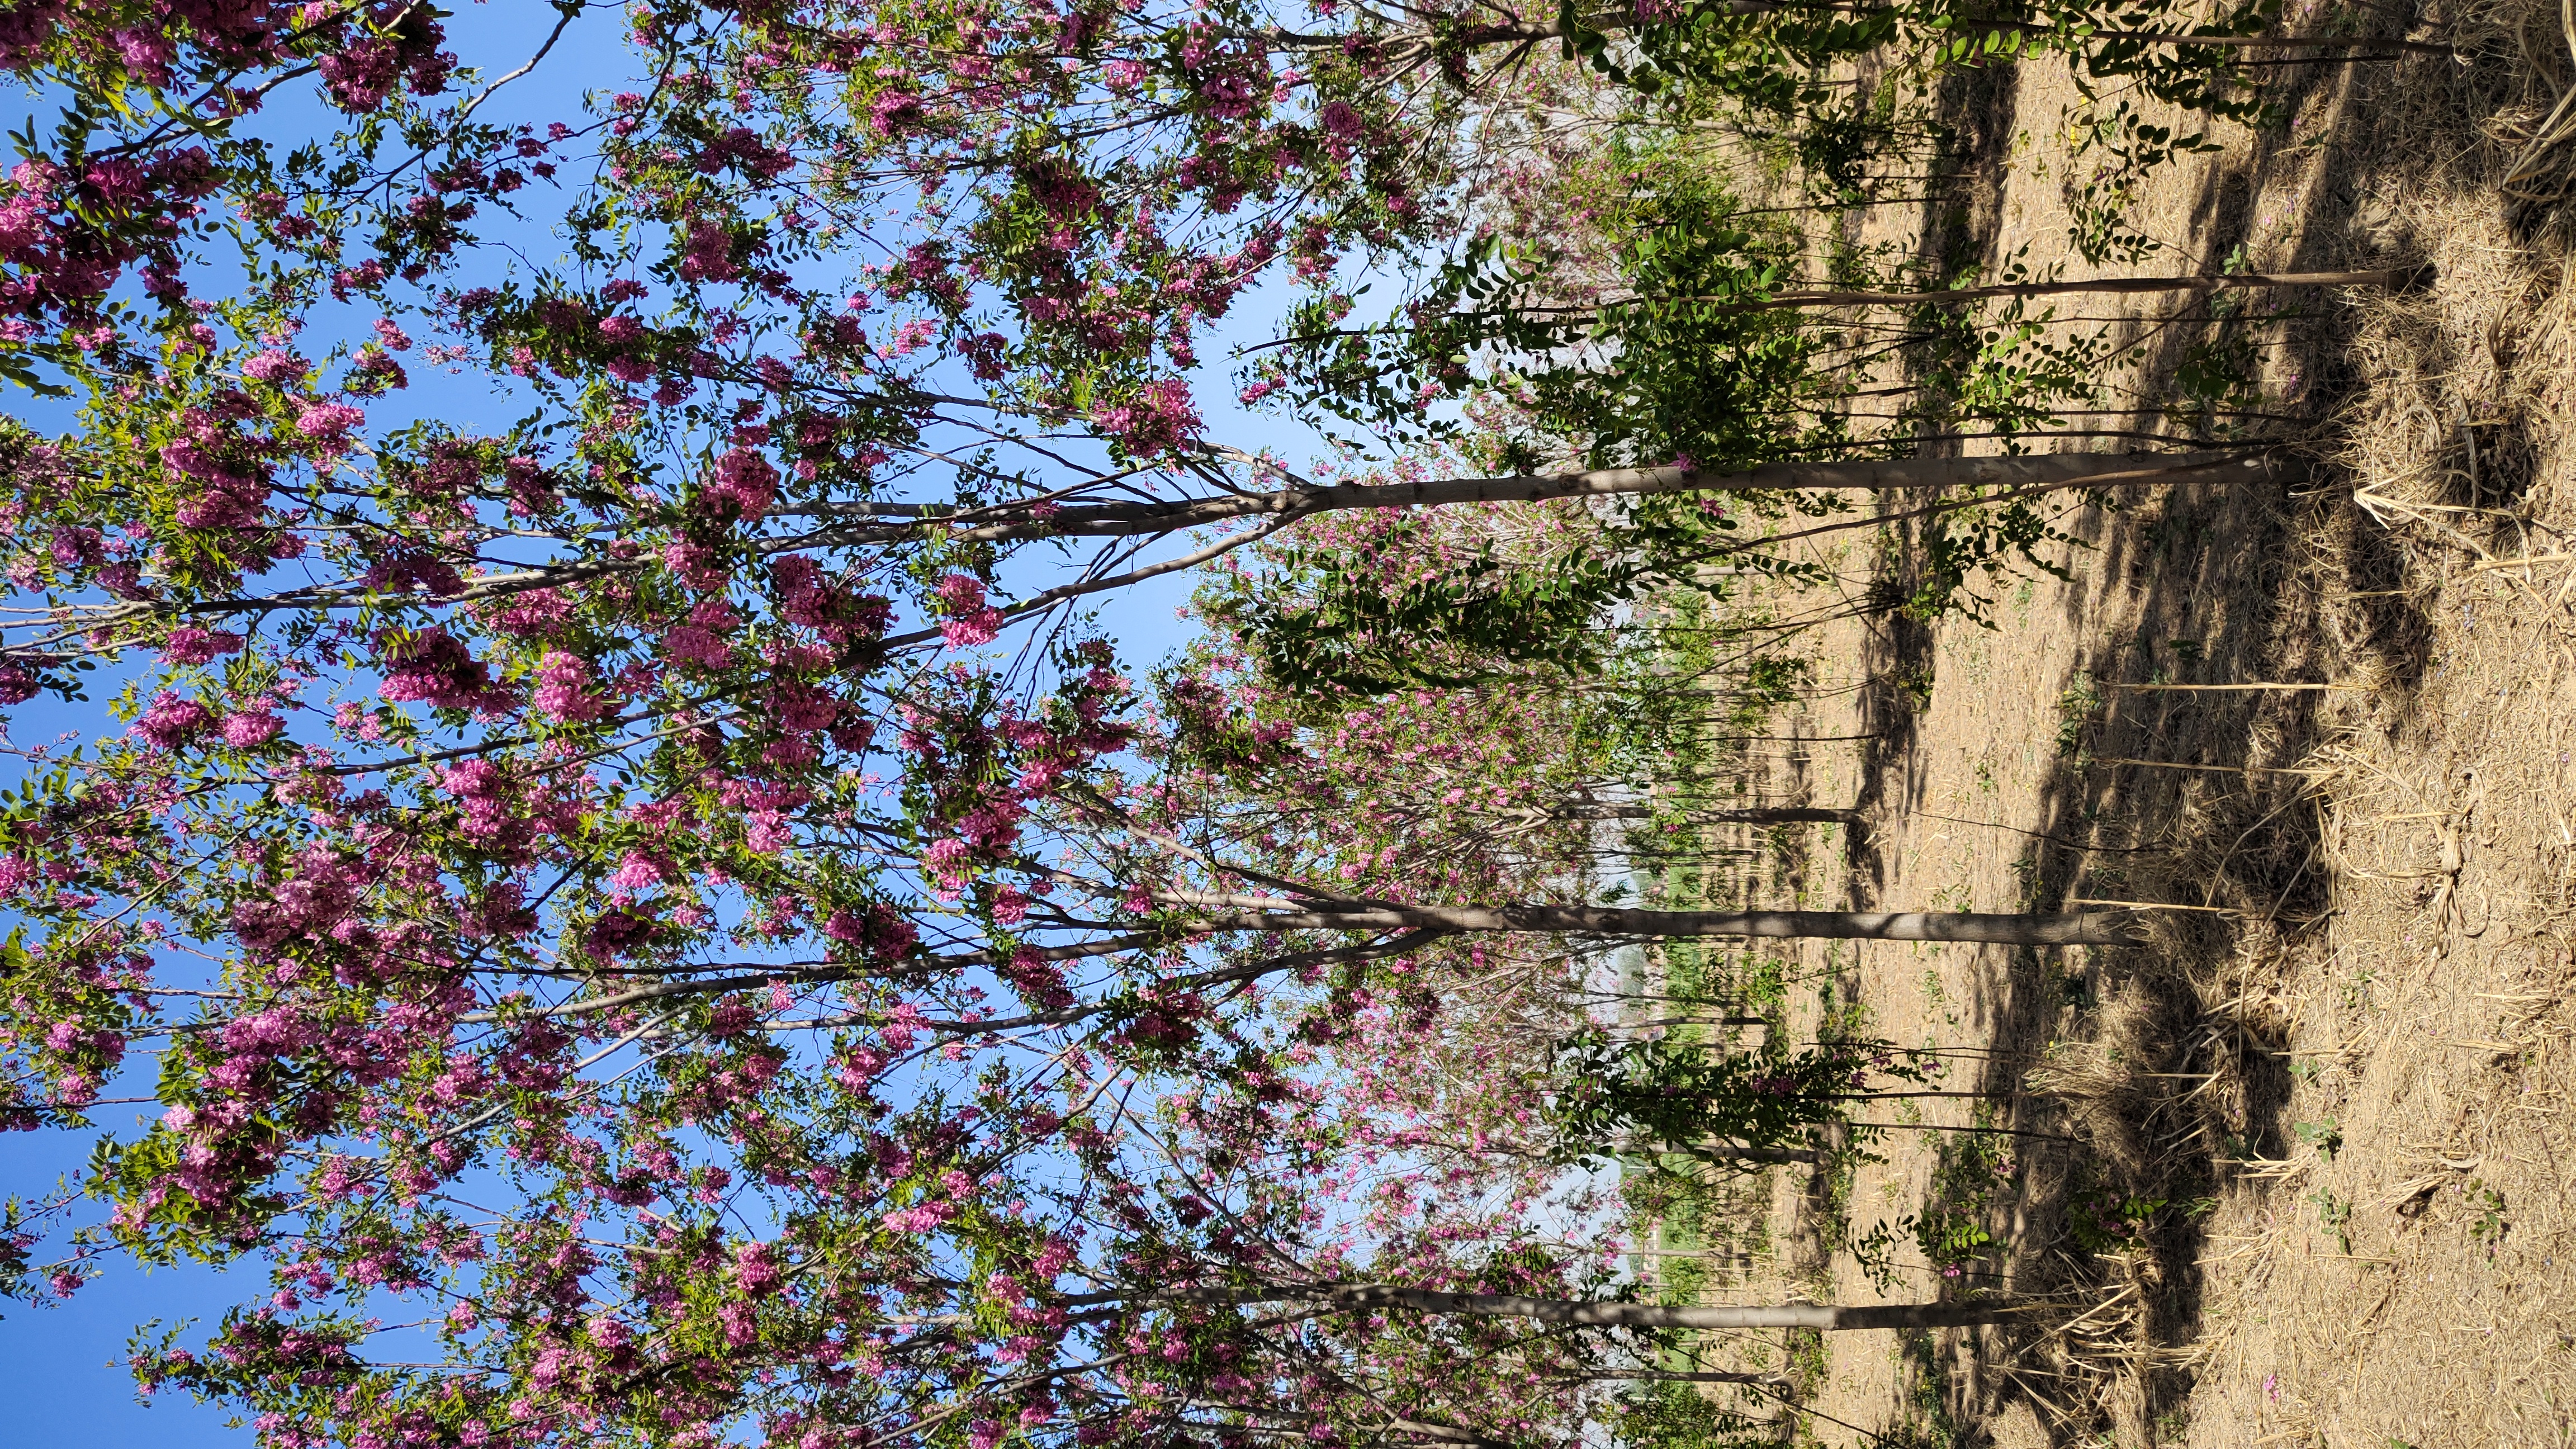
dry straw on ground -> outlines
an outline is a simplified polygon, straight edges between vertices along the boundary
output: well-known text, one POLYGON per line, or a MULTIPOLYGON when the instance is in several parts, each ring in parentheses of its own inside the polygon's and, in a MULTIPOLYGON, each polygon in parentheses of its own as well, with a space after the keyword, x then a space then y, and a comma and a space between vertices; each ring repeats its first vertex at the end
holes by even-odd
MULTIPOLYGON (((2013 1286, 2093 1305, 2054 1328, 1826 1345, 1805 1402, 1898 1443, 2448 1446, 2576 1443, 2576 1005, 2576 430, 2576 203, 2576 0, 2424 9, 2309 7, 2284 23, 2449 40, 2463 57, 2301 68, 2289 77, 2295 121, 2161 177, 2136 217, 2175 271, 2211 266, 2235 247, 2261 270, 2432 263, 2437 280, 2416 294, 2336 296, 2280 331, 2264 361, 2269 392, 2309 419, 2316 474, 2291 493, 2140 492, 2077 520, 2070 583, 2042 580, 2002 611, 2000 631, 1851 624, 1820 655, 1869 661, 1881 685, 1807 719, 1812 735, 1887 734, 1901 747, 1818 745, 1801 787, 1871 802, 1868 844, 1809 878, 1810 901, 1999 909, 2078 896, 2221 908, 2160 913, 2153 944, 2065 964, 2000 950, 1873 945, 1807 955, 1896 1039, 1983 1054, 1990 1086, 2029 1066, 2032 1090, 1997 1121, 2082 1138, 2080 1148, 2032 1137, 1991 1225, 2013 1245, 2013 1286), (2078 1189, 2166 1202, 2126 1251, 2083 1253, 2062 1228, 2078 1189), (2098 691, 2091 681, 2151 679, 2317 682, 2349 689, 2233 694, 2098 691), (1887 680, 1931 678, 1919 708, 1887 680)), ((1977 211, 1984 256, 2064 262, 2062 79, 2033 65, 1972 128, 1992 191, 1977 211)), ((1854 1229, 1922 1202, 1935 1170, 1927 1134, 1897 1133, 1842 1208, 1854 1229)), ((1808 1285, 1856 1302, 1877 1291, 1847 1267, 1808 1285)), ((1815 1218, 1815 1196, 1783 1187, 1774 1213, 1815 1218)), ((1920 1272, 1893 1297, 1938 1286, 1920 1272)), ((1944 1102, 1926 1120, 1969 1120, 1944 1102)))

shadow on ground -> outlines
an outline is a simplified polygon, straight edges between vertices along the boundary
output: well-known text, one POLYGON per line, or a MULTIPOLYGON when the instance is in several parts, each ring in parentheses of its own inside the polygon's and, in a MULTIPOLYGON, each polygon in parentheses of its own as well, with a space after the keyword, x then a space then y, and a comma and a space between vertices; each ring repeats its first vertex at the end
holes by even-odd
MULTIPOLYGON (((2294 1081, 2285 1012, 2265 988, 2271 966, 2318 932, 2328 904, 2312 778, 2294 767, 2335 738, 2322 691, 2163 692, 2132 685, 2357 682, 2403 704, 2424 687, 2432 630, 2387 533, 2364 517, 2337 462, 2337 417, 2368 384, 2348 363, 2354 315, 2344 298, 2298 297, 2284 316, 2192 312, 2139 324, 2125 340, 2141 356, 2141 397, 2179 395, 2181 377, 2234 335, 2269 347, 2275 417, 2234 434, 2284 447, 2293 463, 2266 485, 2129 489, 2069 518, 2094 587, 2068 591, 2080 662, 2058 682, 2069 737, 2029 827, 2024 909, 2059 910, 2078 900, 2169 903, 2200 908, 2152 912, 2146 942, 2064 961, 2020 951, 1970 1004, 1988 1056, 1965 1086, 1996 1095, 1992 1124, 2023 1133, 2016 1194, 1992 1207, 1993 1227, 2020 1224, 2007 1266, 2016 1292, 2084 1291, 2126 1303, 2081 1340, 2036 1329, 1987 1329, 1914 1356, 1968 1442, 2017 1400, 2062 1442, 2145 1442, 2191 1395, 2190 1346, 2203 1336, 2202 1203, 2302 1145, 2284 1110, 2294 1081), (2055 1224, 2089 1221, 2092 1243, 2055 1224)), ((2286 70, 2277 90, 2285 115, 2315 122, 2271 129, 2209 173, 2188 209, 2189 236, 2207 268, 2288 227, 2297 271, 2413 264, 2423 247, 2377 222, 2369 183, 2422 117, 2371 103, 2350 65, 2286 70), (2322 143, 2328 152, 2292 217, 2254 215, 2269 170, 2322 143)), ((1922 808, 1917 713, 1934 665, 1935 630, 1899 615, 1874 622, 1863 711, 1869 744, 1860 805, 1885 820, 1922 808)), ((2465 508, 2508 506, 2531 483, 2533 450, 2520 417, 2432 420, 2458 435, 2445 467, 2465 508)), ((2413 59, 2367 81, 2473 126, 2510 95, 2509 65, 2492 53, 2467 66, 2413 59)), ((2009 93, 1967 85, 1946 99, 1969 167, 1999 173, 2009 93)), ((1978 203, 1925 218, 1943 260, 1997 264, 1995 207, 1978 203)), ((1872 906, 1890 878, 1883 834, 1852 839, 1854 906, 1872 906)), ((1911 595, 1920 539, 1907 523, 1882 561, 1888 598, 1911 595)), ((2140 412, 2126 426, 2199 441, 2168 418, 2140 412)))

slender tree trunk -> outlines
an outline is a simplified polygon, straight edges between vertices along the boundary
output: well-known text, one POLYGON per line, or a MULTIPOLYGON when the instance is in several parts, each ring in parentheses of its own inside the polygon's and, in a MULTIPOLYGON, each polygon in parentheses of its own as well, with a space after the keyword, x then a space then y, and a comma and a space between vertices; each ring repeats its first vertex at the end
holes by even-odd
MULTIPOLYGON (((1855 823, 1861 818, 1858 811, 1843 809, 1794 807, 1769 807, 1734 810, 1687 810, 1676 812, 1680 818, 1693 823, 1785 824, 1790 823, 1855 823)), ((1632 804, 1584 804, 1551 808, 1548 813, 1551 818, 1570 820, 1639 820, 1655 818, 1657 813, 1651 806, 1632 804)))
MULTIPOLYGON (((2104 40, 2139 40, 2176 46, 2307 49, 2334 52, 2394 52, 2447 55, 2456 53, 2450 45, 2394 39, 2313 35, 2265 36, 2208 36, 2166 31, 2107 29, 2074 32, 2055 26, 2006 20, 1961 20, 1956 33, 1997 32, 2024 35, 2035 39, 2104 40)), ((1739 16, 1822 12, 1865 16, 1887 13, 1887 7, 1842 3, 1804 3, 1800 0, 1728 0, 1712 9, 1739 16)), ((1525 44, 1566 37, 1567 30, 1561 22, 1501 23, 1464 28, 1459 32, 1470 44, 1525 44)), ((1602 33, 1624 32, 1638 27, 1632 10, 1613 10, 1581 18, 1583 28, 1602 33)))
MULTIPOLYGON (((1722 302, 1724 312, 1752 312, 1838 306, 1908 306, 1994 299, 2072 295, 2197 293, 2347 286, 2403 289, 2423 285, 2432 275, 2428 267, 2309 273, 2252 273, 2205 276, 2134 277, 2036 283, 2011 283, 1933 291, 1808 290, 1785 292, 1756 300, 1737 302, 1721 297, 1637 298, 1633 301, 1722 302)), ((1526 308, 1522 310, 1577 313, 1598 308, 1526 308)))
POLYGON ((1410 1434, 1442 1442, 1486 1446, 1494 1446, 1498 1449, 1508 1449, 1504 1442, 1487 1438, 1474 1432, 1422 1421, 1402 1419, 1389 1420, 1385 1427, 1398 1432, 1410 1434))
POLYGON ((1808 1304, 1701 1306, 1670 1306, 1537 1298, 1515 1295, 1453 1293, 1385 1285, 1366 1285, 1326 1291, 1316 1296, 1358 1307, 1405 1307, 1428 1313, 1490 1317, 1514 1317, 1574 1326, 1705 1329, 1804 1328, 1832 1331, 1871 1329, 1925 1329, 2006 1321, 2026 1309, 2010 1302, 1965 1302, 1851 1306, 1808 1304))
MULTIPOLYGON (((1704 741, 1806 743, 1868 740, 1884 738, 1883 732, 1836 735, 1786 736, 1764 735, 1709 735, 1700 737, 1704 741)), ((1725 717, 1700 716, 1662 721, 1674 725, 1696 725, 1729 722, 1725 717)))
POLYGON ((2084 1140, 2071 1135, 2036 1130, 1981 1126, 1957 1126, 1933 1123, 1895 1123, 1850 1121, 1845 1124, 1850 1127, 1889 1130, 1906 1130, 2024 1137, 2073 1143, 2084 1140))
MULTIPOLYGON (((1233 1304, 1319 1302, 1364 1309, 1401 1308, 1441 1315, 1522 1318, 1544 1323, 1583 1327, 1710 1329, 1804 1328, 1828 1331, 1943 1328, 2007 1321, 2037 1306, 2008 1300, 1855 1306, 1811 1304, 1673 1306, 1530 1297, 1521 1295, 1449 1292, 1380 1284, 1356 1284, 1254 1289, 1210 1288, 1173 1290, 1168 1296, 1194 1301, 1233 1304)), ((1079 1295, 1069 1302, 1107 1301, 1127 1294, 1079 1295)))
POLYGON ((2123 910, 2059 914, 1916 912, 1885 913, 1804 911, 1714 912, 1567 906, 1454 907, 1381 903, 1350 904, 1169 892, 1163 897, 1177 904, 1212 908, 1200 917, 1207 929, 1256 931, 1438 929, 1458 931, 1627 936, 1659 938, 1730 937, 1965 942, 2033 946, 2111 946, 2137 943, 2142 937, 2135 912, 2123 910))
POLYGON ((1789 1381, 1778 1374, 1726 1374, 1715 1369, 1648 1369, 1604 1369, 1598 1374, 1584 1374, 1584 1378, 1597 1382, 1649 1382, 1653 1385, 1783 1385, 1789 1381))
MULTIPOLYGON (((2455 48, 2442 43, 2409 41, 2405 39, 2311 35, 2265 36, 2204 36, 2171 32, 2104 29, 2077 35, 2054 27, 2011 21, 1980 20, 1963 22, 1963 28, 2011 32, 2042 38, 2061 36, 2072 39, 2134 39, 2180 47, 2305 49, 2331 52, 2391 52, 2448 56, 2455 54, 2455 48)), ((2363 54, 2361 58, 2395 58, 2384 54, 2363 54)))
POLYGON ((1639 1153, 1688 1153, 1712 1159, 1762 1165, 1817 1164, 1823 1155, 1814 1149, 1759 1148, 1718 1140, 1703 1141, 1694 1147, 1677 1146, 1637 1135, 1630 1135, 1614 1143, 1617 1151, 1639 1153))
POLYGON ((1681 466, 1593 470, 1560 474, 1440 479, 1389 485, 1349 484, 1319 485, 1181 501, 1070 505, 1041 520, 1004 508, 949 524, 931 515, 901 524, 854 527, 845 535, 851 543, 916 537, 928 527, 954 541, 1073 536, 1100 537, 1164 534, 1240 518, 1282 518, 1337 511, 1690 492, 2063 486, 2130 481, 2221 482, 2293 476, 2300 465, 2286 453, 2258 450, 2160 454, 2067 454, 1771 464, 1734 474, 1681 466))
MULTIPOLYGON (((2436 275, 2428 264, 2402 268, 2303 273, 2252 273, 2158 277, 2123 277, 2051 282, 2004 283, 1973 287, 1907 291, 1820 288, 1792 290, 1749 299, 1707 295, 1635 296, 1594 303, 1558 305, 1499 305, 1489 310, 1459 314, 1474 317, 1525 316, 1563 319, 1598 318, 1606 307, 1644 303, 1711 304, 1716 315, 1852 306, 1909 307, 1995 299, 2064 296, 2161 294, 2336 287, 2367 287, 2409 291, 2429 285, 2436 275)), ((1368 335, 1380 329, 1352 328, 1286 339, 1295 342, 1368 335)))
POLYGON ((1716 1160, 1761 1165, 1816 1165, 1821 1155, 1813 1149, 1781 1149, 1741 1148, 1728 1146, 1701 1149, 1707 1156, 1716 1160))

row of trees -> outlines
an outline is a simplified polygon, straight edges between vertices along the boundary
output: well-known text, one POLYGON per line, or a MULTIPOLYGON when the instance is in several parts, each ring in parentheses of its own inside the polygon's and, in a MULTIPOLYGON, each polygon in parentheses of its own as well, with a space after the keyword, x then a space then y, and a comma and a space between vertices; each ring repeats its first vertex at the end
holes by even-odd
MULTIPOLYGON (((107 1136, 80 1182, 12 1200, 0 1255, 20 1296, 60 1297, 118 1261, 264 1261, 268 1294, 137 1352, 138 1375, 243 1407, 273 1445, 782 1442, 1568 1442, 1636 1383, 1684 1383, 1655 1354, 1690 1328, 1948 1325, 2015 1311, 1997 1302, 1708 1310, 1634 1302, 1570 1165, 1650 1142, 1738 1166, 1814 1150, 1814 1131, 1922 1066, 1862 1039, 1721 1055, 1600 1039, 1566 1001, 1564 941, 1789 936, 2112 946, 2125 917, 1642 909, 1599 900, 1601 821, 1693 822, 1645 793, 1605 698, 1670 713, 1673 681, 1622 676, 1622 610, 1668 593, 1741 604, 1746 582, 1811 578, 1798 538, 1916 518, 1934 544, 1912 608, 1937 612, 2051 537, 2050 501, 2130 482, 2271 477, 2290 464, 2266 448, 1954 458, 1952 445, 2060 424, 2112 354, 2019 309, 2060 292, 2394 285, 2400 276, 1986 282, 1809 257, 1689 162, 1703 121, 1795 132, 1833 205, 1897 128, 1848 103, 1838 68, 1864 55, 1924 79, 2048 50, 2214 116, 2251 115, 2254 10, 2212 26, 2062 7, 1995 24, 1932 7, 1687 4, 1612 14, 1079 4, 628 6, 632 85, 557 116, 517 109, 568 56, 604 54, 606 15, 566 3, 535 34, 452 36, 427 4, 187 5, 22 5, 0 23, 0 60, 53 105, 0 200, 0 369, 40 398, 4 439, 12 588, 0 676, 18 770, 1 825, 3 1126, 84 1133, 133 1097, 160 1115, 107 1136), (1326 474, 1210 440, 1192 386, 1210 327, 1279 274, 1310 289, 1241 385, 1399 460, 1326 474), (1207 645, 1141 685, 1077 611, 1086 598, 1188 568, 1209 570, 1207 645), (1576 151, 1611 161, 1616 193, 1587 229, 1510 223, 1576 151), (1400 307, 1355 324, 1354 269, 1429 258, 1400 307), (486 385, 512 426, 462 430, 452 374, 486 385)), ((1784 622, 1735 608, 1711 689, 1758 696, 1784 622)))

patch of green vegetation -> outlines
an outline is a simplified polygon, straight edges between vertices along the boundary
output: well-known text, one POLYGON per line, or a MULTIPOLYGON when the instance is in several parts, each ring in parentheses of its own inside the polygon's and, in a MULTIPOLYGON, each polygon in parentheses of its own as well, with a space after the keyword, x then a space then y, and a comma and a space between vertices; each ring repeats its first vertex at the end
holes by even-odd
POLYGON ((2342 1252, 2348 1257, 2352 1252, 2352 1240, 2350 1226, 2355 1204, 2349 1199, 2340 1197, 2328 1189, 2320 1188, 2311 1197, 2317 1205, 2321 1222, 2336 1238, 2342 1252))
MULTIPOLYGON (((1987 1225, 1996 1213, 1998 1201, 2010 1188, 2014 1165, 2007 1137, 1990 1132, 1943 1134, 1934 1142, 1935 1164, 1923 1211, 1876 1223, 1869 1232, 1853 1237, 1848 1245, 1862 1269, 1883 1292, 1891 1290, 1900 1265, 1894 1251, 1900 1242, 1910 1241, 1924 1265, 1950 1279, 1986 1275, 1981 1265, 2008 1247, 1987 1225)), ((1980 1109, 1975 1126, 1993 1126, 1990 1110, 1980 1109)))
POLYGON ((2468 1226, 2472 1238, 2486 1245, 2491 1256, 2511 1228, 2505 1214, 2506 1202, 2501 1192, 2473 1177, 2462 1189, 2470 1210, 2476 1214, 2468 1226))
POLYGON ((2056 749, 2060 757, 2073 758, 2078 756, 2083 746, 2085 730, 2092 717, 2102 706, 2103 698, 2090 672, 2079 672, 2074 683, 2060 694, 2057 706, 2059 726, 2056 738, 2056 749))
MULTIPOLYGON (((2089 1253, 2115 1255, 2142 1247, 2158 1216, 2168 1205, 2167 1199, 2144 1197, 2097 1181, 2079 1164, 2078 1178, 2066 1199, 2065 1224, 2070 1236, 2089 1253)), ((2215 1202, 2197 1200, 2184 1210, 2195 1216, 2205 1213, 2215 1202)))
POLYGON ((1916 712, 1926 711, 1930 708, 1935 681, 1932 672, 1926 669, 1907 672, 1899 676, 1893 681, 1898 690, 1911 701, 1916 712))
POLYGON ((1712 1275, 1704 1257, 1673 1257, 1660 1259, 1658 1301, 1668 1304, 1689 1304, 1701 1301, 1701 1291, 1712 1275))
POLYGON ((2181 154, 2221 149, 2200 131, 2178 135, 2169 127, 2150 124, 2129 98, 2104 109, 2088 91, 2084 99, 2068 111, 2066 125, 2071 157, 2062 195, 2070 216, 2069 241, 2088 263, 2134 262, 2161 248, 2162 243, 2131 226, 2126 217, 2147 174, 2181 154))
POLYGON ((1785 1332, 1784 1359, 1785 1370, 1802 1393, 1811 1392, 1830 1377, 1830 1356, 1822 1330, 1792 1329, 1785 1332))
POLYGON ((1785 962, 1775 957, 1749 951, 1744 954, 1742 971, 1738 977, 1740 997, 1751 1009, 1751 1014, 1775 1015, 1785 1008, 1789 984, 1785 962))
POLYGON ((2337 1118, 2328 1117, 2317 1121, 2296 1123, 2293 1130, 2300 1142, 2315 1147, 2322 1158, 2331 1162, 2344 1143, 2337 1118))
POLYGON ((1696 1391, 1693 1385, 1671 1382, 1641 1384, 1627 1393, 1625 1411, 1612 1420, 1614 1442, 1644 1449, 1772 1449, 1780 1443, 1777 1429, 1768 1421, 1696 1391))

